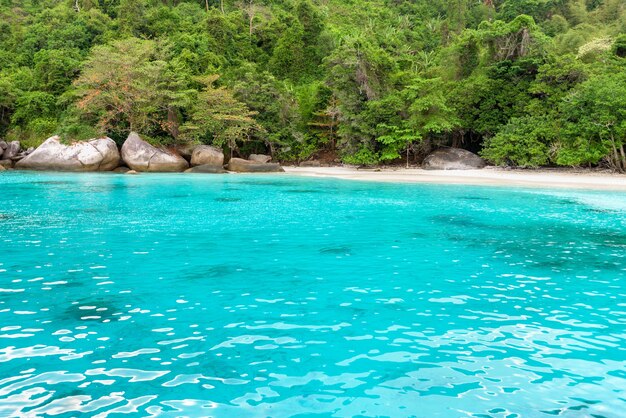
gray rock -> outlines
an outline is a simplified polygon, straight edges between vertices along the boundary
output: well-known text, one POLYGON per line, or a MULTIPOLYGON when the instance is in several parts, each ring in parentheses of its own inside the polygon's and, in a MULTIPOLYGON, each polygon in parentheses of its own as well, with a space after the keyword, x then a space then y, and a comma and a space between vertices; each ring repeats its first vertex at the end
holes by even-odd
POLYGON ((135 171, 142 172, 181 172, 188 168, 189 166, 186 160, 178 154, 170 150, 155 147, 142 140, 137 133, 131 132, 121 149, 122 158, 126 165, 135 171))
POLYGON ((484 160, 477 155, 466 150, 454 148, 441 148, 433 152, 426 157, 422 164, 422 168, 430 170, 456 170, 479 169, 484 168, 486 164, 484 160))
POLYGON ((227 165, 227 169, 230 171, 239 172, 257 173, 264 172, 284 172, 284 169, 277 163, 261 163, 242 159, 238 158, 232 158, 227 165))
POLYGON ((76 142, 68 145, 61 143, 59 136, 55 136, 48 139, 30 154, 26 156, 16 163, 15 168, 20 169, 65 171, 75 171, 79 172, 92 171, 111 171, 119 165, 120 159, 120 154, 114 141, 109 138, 104 138, 94 139, 87 141, 76 142))
POLYGON ((224 155, 221 149, 212 146, 204 145, 198 145, 193 151, 191 159, 191 166, 209 165, 222 168, 224 163, 224 155))
POLYGON ((10 159, 18 155, 18 154, 20 150, 20 142, 18 141, 12 141, 8 143, 7 147, 2 155, 2 159, 10 159))
POLYGON ((182 144, 175 147, 177 152, 184 158, 188 161, 190 161, 193 153, 194 149, 200 145, 196 144, 182 144))
POLYGON ((7 142, 3 140, 0 140, 0 151, 1 151, 5 150, 8 146, 7 142))
POLYGON ((123 166, 119 166, 113 170, 113 172, 118 173, 119 173, 123 174, 128 172, 131 170, 127 167, 123 166))
POLYGON ((0 166, 1 166, 6 169, 14 167, 13 166, 13 161, 9 159, 5 159, 7 160, 0 160, 0 166))
POLYGON ((221 166, 216 166, 208 164, 203 164, 205 165, 199 165, 185 170, 185 173, 207 173, 218 174, 227 173, 227 171, 221 166))
POLYGON ((248 158, 249 161, 257 162, 262 163, 268 163, 271 161, 272 157, 267 155, 261 154, 251 154, 248 158))
POLYGON ((300 163, 300 166, 303 167, 321 167, 321 165, 320 161, 316 160, 310 160, 308 161, 304 161, 300 163))

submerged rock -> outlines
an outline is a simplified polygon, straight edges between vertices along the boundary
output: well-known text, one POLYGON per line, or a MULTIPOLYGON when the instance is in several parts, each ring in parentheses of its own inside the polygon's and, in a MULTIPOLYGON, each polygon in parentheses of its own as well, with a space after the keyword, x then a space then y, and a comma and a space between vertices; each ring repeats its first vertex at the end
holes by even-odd
POLYGON ((188 163, 183 157, 172 151, 166 149, 154 147, 141 139, 137 133, 131 132, 121 149, 122 159, 132 170, 150 172, 179 172, 183 171, 189 167, 188 163))
POLYGON ((284 172, 284 169, 277 163, 261 163, 242 159, 238 158, 231 158, 227 166, 228 171, 241 172, 246 172, 253 173, 258 172, 284 172))
POLYGON ((5 171, 6 170, 4 166, 0 165, 0 172, 3 171, 5 171))
POLYGON ((108 138, 93 139, 88 141, 77 142, 67 145, 61 143, 59 136, 55 136, 48 139, 30 154, 24 157, 16 163, 15 168, 20 169, 43 170, 72 171, 111 171, 119 165, 120 157, 116 144, 112 139, 108 138))
POLYGON ((224 160, 224 155, 221 149, 212 146, 204 145, 198 145, 193 151, 191 158, 191 165, 194 166, 208 165, 223 168, 224 160))
POLYGON ((0 160, 0 166, 6 169, 14 167, 13 166, 13 161, 9 159, 2 159, 4 160, 0 160))
POLYGON ((251 154, 248 158, 249 161, 257 162, 262 163, 268 163, 271 161, 272 157, 267 155, 261 154, 251 154))
POLYGON ((478 169, 484 168, 486 164, 484 160, 477 155, 467 150, 454 148, 442 148, 433 152, 426 157, 422 164, 423 169, 436 170, 455 170, 478 169))
POLYGON ((123 174, 128 172, 131 170, 127 167, 123 166, 119 166, 113 170, 115 173, 119 173, 123 174))
POLYGON ((185 170, 185 173, 205 173, 220 174, 228 172, 221 166, 217 166, 209 164, 202 164, 204 165, 199 165, 185 170))

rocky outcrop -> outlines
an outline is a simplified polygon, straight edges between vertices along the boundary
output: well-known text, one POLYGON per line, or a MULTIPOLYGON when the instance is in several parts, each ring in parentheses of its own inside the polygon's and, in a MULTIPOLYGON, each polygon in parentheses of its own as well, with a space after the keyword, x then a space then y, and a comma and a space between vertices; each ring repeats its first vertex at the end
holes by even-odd
POLYGON ((269 172, 284 172, 284 169, 277 163, 261 163, 242 159, 238 158, 231 158, 229 162, 226 167, 229 171, 240 172, 254 173, 269 172))
POLYGON ((271 161, 272 157, 267 155, 261 154, 251 154, 248 158, 249 161, 257 162, 262 163, 268 163, 271 161))
POLYGON ((198 145, 193 151, 191 158, 191 165, 194 166, 207 165, 216 167, 223 168, 224 160, 224 155, 221 149, 212 146, 204 145, 198 145))
POLYGON ((217 166, 209 164, 203 164, 205 165, 201 165, 195 166, 186 170, 185 169, 185 173, 203 173, 220 174, 228 172, 221 166, 217 166))
POLYGON ((48 139, 30 154, 23 157, 15 165, 16 169, 68 171, 111 171, 119 165, 120 157, 116 144, 112 139, 108 138, 93 139, 88 141, 76 142, 68 145, 61 143, 58 135, 48 139))
POLYGON ((142 140, 137 133, 132 132, 124 143, 121 149, 121 156, 126 165, 136 172, 181 172, 188 168, 189 166, 186 160, 178 154, 169 150, 155 147, 142 140))
POLYGON ((12 159, 18 155, 21 147, 19 141, 12 141, 8 143, 7 144, 6 149, 4 149, 3 153, 0 159, 12 159))
POLYGON ((430 170, 456 170, 479 169, 484 168, 486 164, 484 160, 477 155, 469 151, 455 148, 442 148, 433 152, 426 157, 422 164, 422 168, 430 170))

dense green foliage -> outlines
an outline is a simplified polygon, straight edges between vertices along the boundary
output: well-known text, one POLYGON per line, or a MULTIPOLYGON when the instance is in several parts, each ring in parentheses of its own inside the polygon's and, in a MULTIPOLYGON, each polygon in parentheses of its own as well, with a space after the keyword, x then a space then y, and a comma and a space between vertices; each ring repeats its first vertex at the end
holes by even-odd
POLYGON ((626 170, 626 2, 620 0, 183 0, 0 0, 0 136, 33 145, 58 132, 70 139, 83 139, 103 132, 121 142, 132 128, 158 143, 194 142, 215 143, 240 154, 266 151, 283 160, 301 160, 321 155, 357 164, 371 164, 404 158, 418 159, 434 145, 453 145, 476 151, 494 163, 530 167, 544 165, 584 166, 601 164, 626 170))

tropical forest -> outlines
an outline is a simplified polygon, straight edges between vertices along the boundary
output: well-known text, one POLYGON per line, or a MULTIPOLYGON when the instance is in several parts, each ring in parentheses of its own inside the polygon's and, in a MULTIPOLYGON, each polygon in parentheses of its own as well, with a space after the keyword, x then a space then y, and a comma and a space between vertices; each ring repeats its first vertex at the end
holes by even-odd
POLYGON ((121 144, 132 130, 154 145, 169 147, 185 144, 206 144, 220 147, 234 155, 269 153, 277 161, 298 163, 313 158, 355 165, 416 164, 433 148, 447 146, 474 151, 492 164, 513 167, 601 167, 626 171, 626 2, 620 0, 61 0, 0 0, 0 138, 35 147, 54 134, 66 141, 79 141, 105 135, 121 144))

